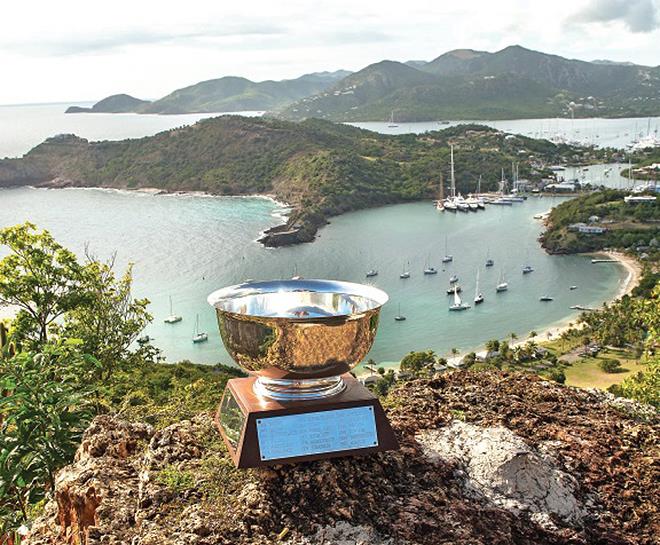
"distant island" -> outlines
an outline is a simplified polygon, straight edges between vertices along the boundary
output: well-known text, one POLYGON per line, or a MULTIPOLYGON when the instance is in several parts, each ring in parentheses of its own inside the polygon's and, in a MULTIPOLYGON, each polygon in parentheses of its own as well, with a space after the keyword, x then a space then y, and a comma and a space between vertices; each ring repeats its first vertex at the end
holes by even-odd
POLYGON ((394 122, 427 121, 450 119, 481 120, 554 117, 621 117, 656 116, 660 110, 660 68, 603 60, 587 62, 535 51, 514 44, 494 53, 469 49, 460 49, 447 52, 429 62, 417 60, 403 63, 384 59, 353 73, 342 70, 309 74, 290 80, 254 82, 240 77, 225 77, 202 82, 177 90, 154 102, 140 100, 127 95, 112 95, 89 108, 69 107, 68 113, 95 112, 129 112, 164 114, 263 111, 288 120, 299 120, 314 117, 337 121, 384 121, 390 119, 394 122))
POLYGON ((318 93, 330 87, 350 73, 343 70, 333 72, 321 72, 306 74, 298 78, 288 80, 255 82, 245 78, 229 76, 200 82, 190 86, 176 90, 161 99, 153 101, 141 100, 126 94, 113 95, 100 101, 90 108, 70 106, 65 113, 117 113, 128 112, 152 114, 173 114, 278 110, 304 97, 318 93))
POLYGON ((508 134, 480 125, 462 125, 426 134, 390 136, 327 121, 311 119, 298 123, 274 119, 221 116, 144 138, 115 141, 91 142, 73 135, 61 135, 48 139, 21 158, 0 160, 0 187, 12 185, 45 185, 50 187, 89 186, 133 189, 150 188, 166 191, 199 191, 217 195, 270 194, 294 206, 288 222, 267 232, 261 241, 270 247, 313 241, 318 229, 331 217, 351 210, 435 197, 440 192, 440 179, 449 180, 449 143, 455 146, 457 188, 464 193, 475 192, 479 176, 483 176, 482 191, 495 190, 503 168, 509 169, 513 161, 519 163, 519 175, 536 181, 551 174, 548 165, 606 158, 608 152, 508 134))

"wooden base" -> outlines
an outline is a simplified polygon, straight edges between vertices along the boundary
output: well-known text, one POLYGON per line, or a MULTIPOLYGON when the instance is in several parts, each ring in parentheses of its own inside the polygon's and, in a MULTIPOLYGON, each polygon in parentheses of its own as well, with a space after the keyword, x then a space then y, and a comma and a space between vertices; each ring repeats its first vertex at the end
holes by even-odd
POLYGON ((240 468, 246 468, 324 459, 334 457, 378 452, 398 449, 398 443, 379 401, 372 393, 350 374, 342 375, 346 387, 343 392, 326 399, 295 401, 279 401, 257 396, 253 389, 255 377, 231 379, 227 384, 223 398, 216 414, 216 425, 236 466, 240 468))

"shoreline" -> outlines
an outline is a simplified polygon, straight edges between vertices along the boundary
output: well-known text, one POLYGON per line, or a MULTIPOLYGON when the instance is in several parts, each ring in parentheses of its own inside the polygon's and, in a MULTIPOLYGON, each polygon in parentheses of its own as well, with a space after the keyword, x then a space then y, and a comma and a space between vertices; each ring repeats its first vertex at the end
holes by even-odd
MULTIPOLYGON (((642 266, 635 258, 618 251, 601 251, 599 252, 577 254, 587 256, 604 256, 615 261, 626 270, 627 274, 620 283, 613 297, 608 300, 608 304, 613 302, 632 292, 634 288, 638 286, 642 275, 642 266)), ((538 343, 556 339, 569 329, 574 326, 581 311, 574 311, 573 313, 540 329, 528 331, 514 342, 510 343, 511 347, 521 346, 532 340, 538 343), (537 335, 532 338, 528 337, 531 331, 536 331, 537 335)), ((486 356, 485 341, 481 345, 464 350, 457 357, 445 357, 449 367, 456 367, 467 353, 473 352, 478 356, 486 356)), ((378 362, 377 367, 384 367, 386 371, 390 369, 398 371, 400 361, 389 361, 385 362, 378 362)), ((367 369, 362 366, 355 368, 355 373, 359 378, 373 374, 367 369)))

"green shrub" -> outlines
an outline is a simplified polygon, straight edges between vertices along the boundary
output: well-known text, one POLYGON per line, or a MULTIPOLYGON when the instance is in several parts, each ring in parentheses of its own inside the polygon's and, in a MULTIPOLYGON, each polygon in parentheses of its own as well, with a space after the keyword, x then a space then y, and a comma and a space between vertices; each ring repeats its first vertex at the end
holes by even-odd
POLYGON ((622 368, 621 367, 621 363, 618 359, 609 358, 599 361, 598 366, 600 369, 606 373, 614 373, 621 372, 622 368))

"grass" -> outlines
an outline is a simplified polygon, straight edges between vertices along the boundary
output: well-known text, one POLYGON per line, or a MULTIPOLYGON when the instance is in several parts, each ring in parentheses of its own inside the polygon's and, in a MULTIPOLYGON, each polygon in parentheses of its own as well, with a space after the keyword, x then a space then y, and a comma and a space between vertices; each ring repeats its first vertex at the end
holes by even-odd
POLYGON ((634 359, 630 353, 622 350, 603 350, 596 357, 582 358, 573 363, 571 366, 567 366, 564 370, 566 377, 566 384, 583 388, 589 388, 593 387, 605 389, 612 385, 621 383, 624 379, 632 374, 645 369, 645 366, 634 359), (599 368, 599 363, 603 360, 612 358, 617 359, 621 362, 622 370, 616 373, 606 373, 599 368))

